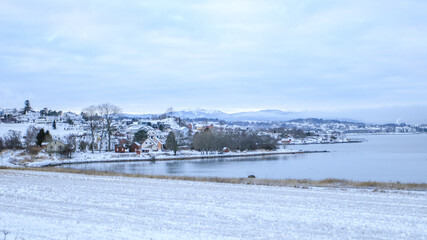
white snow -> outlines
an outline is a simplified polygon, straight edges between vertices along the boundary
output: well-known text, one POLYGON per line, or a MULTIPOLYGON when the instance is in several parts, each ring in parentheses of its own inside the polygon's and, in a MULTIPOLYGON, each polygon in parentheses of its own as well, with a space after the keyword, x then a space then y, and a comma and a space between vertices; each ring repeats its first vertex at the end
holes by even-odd
POLYGON ((6 239, 212 239, 381 239, 427 239, 427 192, 412 192, 400 191, 374 192, 367 190, 324 189, 320 188, 303 189, 280 187, 241 185, 153 179, 79 175, 75 174, 6 170, 0 170, 0 239, 4 230, 10 232, 6 239))

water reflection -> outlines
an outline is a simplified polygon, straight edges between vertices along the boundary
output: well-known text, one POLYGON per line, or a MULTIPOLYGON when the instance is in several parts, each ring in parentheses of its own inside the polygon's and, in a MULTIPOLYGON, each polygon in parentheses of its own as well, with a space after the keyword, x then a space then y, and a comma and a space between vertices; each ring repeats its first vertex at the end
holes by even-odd
POLYGON ((312 145, 292 146, 292 148, 307 150, 329 150, 329 153, 298 154, 292 155, 274 155, 258 157, 222 158, 214 159, 141 162, 103 163, 81 164, 62 166, 81 169, 90 169, 123 173, 130 173, 160 175, 236 177, 246 177, 252 174, 259 178, 269 178, 278 179, 295 178, 300 179, 305 178, 312 179, 339 178, 363 181, 371 180, 378 181, 427 182, 427 160, 427 135, 395 135, 371 136, 365 137, 369 140, 362 143, 346 144, 312 145))
POLYGON ((183 173, 184 171, 184 165, 177 161, 173 161, 175 162, 166 162, 166 169, 167 173, 172 175, 175 174, 183 173))

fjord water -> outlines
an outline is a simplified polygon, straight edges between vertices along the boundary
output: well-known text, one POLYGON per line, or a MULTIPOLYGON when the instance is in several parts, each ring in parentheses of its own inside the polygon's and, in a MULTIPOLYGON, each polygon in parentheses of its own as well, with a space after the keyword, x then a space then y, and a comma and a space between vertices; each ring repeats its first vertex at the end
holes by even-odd
POLYGON ((316 180, 328 178, 334 178, 361 181, 381 181, 386 182, 393 181, 421 183, 427 183, 427 134, 420 134, 416 135, 357 135, 348 137, 365 138, 364 143, 297 145, 286 146, 288 148, 302 150, 327 150, 327 153, 319 153, 284 155, 277 155, 258 157, 221 158, 215 159, 142 162, 100 163, 65 165, 65 167, 124 173, 159 175, 194 176, 239 177, 246 177, 252 174, 258 178, 279 179, 311 179, 316 180))

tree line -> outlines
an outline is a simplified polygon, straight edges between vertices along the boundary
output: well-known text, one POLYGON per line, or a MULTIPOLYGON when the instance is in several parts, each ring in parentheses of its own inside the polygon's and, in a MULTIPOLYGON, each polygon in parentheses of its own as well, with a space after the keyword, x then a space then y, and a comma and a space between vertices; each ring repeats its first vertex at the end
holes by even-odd
POLYGON ((194 135, 192 147, 196 150, 206 153, 211 152, 220 152, 226 147, 233 151, 237 150, 241 151, 263 149, 268 150, 272 150, 276 149, 277 141, 276 139, 268 135, 260 135, 259 133, 247 131, 241 132, 226 131, 226 132, 212 130, 207 128, 205 131, 199 132, 194 135))

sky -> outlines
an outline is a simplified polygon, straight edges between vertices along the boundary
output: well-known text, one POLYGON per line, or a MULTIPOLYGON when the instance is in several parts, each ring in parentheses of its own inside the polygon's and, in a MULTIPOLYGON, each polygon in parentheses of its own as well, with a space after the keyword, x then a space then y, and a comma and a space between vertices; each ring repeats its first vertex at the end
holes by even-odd
POLYGON ((223 0, 145 1, 141 0, 113 1, 97 1, 69 0, 47 1, 0 0, 0 108, 22 107, 28 98, 35 109, 45 108, 78 112, 88 106, 107 102, 118 106, 128 113, 160 113, 171 107, 177 110, 188 109, 213 109, 230 112, 270 109, 279 109, 287 111, 337 111, 368 108, 418 106, 427 109, 427 0, 357 0, 223 0))

